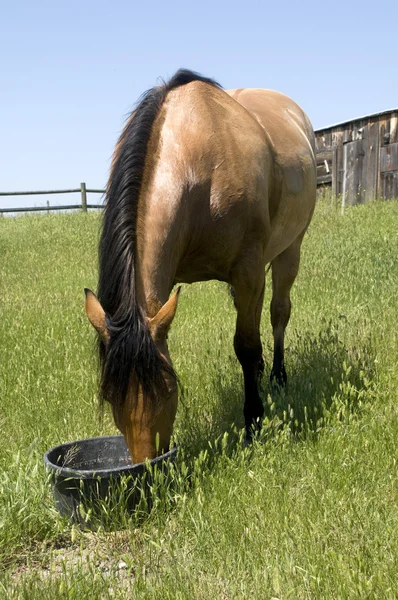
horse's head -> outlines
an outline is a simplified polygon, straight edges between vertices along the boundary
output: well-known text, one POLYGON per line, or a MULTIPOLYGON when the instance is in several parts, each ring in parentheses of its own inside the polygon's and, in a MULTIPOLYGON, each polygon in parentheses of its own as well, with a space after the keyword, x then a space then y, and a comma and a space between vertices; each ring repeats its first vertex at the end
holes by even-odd
MULTIPOLYGON (((176 311, 178 301, 179 289, 160 309, 154 317, 146 319, 145 325, 151 339, 149 344, 152 349, 142 347, 142 353, 156 352, 153 357, 147 355, 143 364, 147 364, 150 370, 152 360, 161 360, 165 368, 161 374, 161 385, 156 385, 149 398, 133 367, 130 373, 125 393, 119 402, 113 401, 117 395, 112 394, 108 397, 104 394, 105 399, 110 401, 116 425, 124 436, 134 463, 142 462, 146 459, 152 459, 168 450, 176 414, 178 397, 178 387, 172 366, 167 344, 167 335, 176 311)), ((112 327, 108 327, 105 311, 93 292, 86 290, 85 312, 90 322, 97 331, 102 341, 103 353, 103 380, 106 369, 107 354, 112 352, 112 327)), ((118 365, 113 364, 112 368, 117 369, 118 365)), ((139 340, 136 347, 140 348, 139 340)))

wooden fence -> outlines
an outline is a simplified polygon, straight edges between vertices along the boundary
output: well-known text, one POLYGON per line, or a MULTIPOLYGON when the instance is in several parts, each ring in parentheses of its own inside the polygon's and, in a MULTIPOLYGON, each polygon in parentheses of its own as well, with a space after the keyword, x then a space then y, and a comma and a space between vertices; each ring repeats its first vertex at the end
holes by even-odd
POLYGON ((14 196, 41 195, 56 194, 81 193, 81 204, 67 205, 62 205, 50 206, 49 201, 47 201, 47 206, 30 207, 20 208, 22 207, 4 208, 0 208, 0 217, 5 213, 29 212, 65 210, 74 210, 79 209, 86 213, 88 209, 98 209, 103 208, 103 204, 87 204, 87 193, 105 194, 105 190, 101 189, 90 189, 86 188, 86 183, 80 183, 80 188, 72 189, 38 191, 8 192, 0 192, 0 196, 14 196))

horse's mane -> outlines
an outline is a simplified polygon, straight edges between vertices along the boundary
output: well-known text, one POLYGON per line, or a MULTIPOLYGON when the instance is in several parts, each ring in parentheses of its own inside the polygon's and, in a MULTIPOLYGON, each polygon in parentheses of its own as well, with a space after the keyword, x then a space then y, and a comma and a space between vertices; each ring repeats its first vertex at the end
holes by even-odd
POLYGON ((133 369, 146 398, 156 403, 156 397, 167 393, 164 377, 165 372, 175 376, 172 367, 163 360, 149 333, 145 317, 136 299, 135 262, 137 210, 144 170, 147 150, 153 124, 169 91, 194 81, 200 81, 213 86, 219 86, 216 82, 191 71, 182 68, 169 81, 144 93, 134 111, 128 120, 118 143, 106 192, 106 203, 99 249, 99 275, 98 296, 106 315, 106 322, 110 337, 106 346, 100 340, 99 349, 101 368, 101 378, 100 395, 102 400, 108 400, 116 408, 122 407, 125 399, 131 374, 133 369))

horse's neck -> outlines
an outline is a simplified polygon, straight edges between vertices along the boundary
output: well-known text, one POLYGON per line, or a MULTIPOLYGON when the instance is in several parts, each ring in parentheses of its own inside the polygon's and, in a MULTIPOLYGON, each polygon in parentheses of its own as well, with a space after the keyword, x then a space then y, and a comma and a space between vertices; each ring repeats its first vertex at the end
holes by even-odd
POLYGON ((136 282, 139 301, 148 317, 153 317, 168 299, 173 286, 180 258, 184 250, 184 238, 182 233, 185 229, 183 218, 172 217, 166 208, 168 204, 176 200, 172 197, 167 197, 165 191, 155 189, 155 202, 149 195, 142 199, 146 209, 138 220, 137 230, 136 265, 136 282), (161 198, 163 202, 157 202, 157 198, 161 198))
POLYGON ((153 318, 168 299, 173 285, 173 278, 169 272, 168 266, 165 261, 161 261, 161 253, 148 248, 137 255, 136 260, 136 291, 139 304, 147 317, 153 318))

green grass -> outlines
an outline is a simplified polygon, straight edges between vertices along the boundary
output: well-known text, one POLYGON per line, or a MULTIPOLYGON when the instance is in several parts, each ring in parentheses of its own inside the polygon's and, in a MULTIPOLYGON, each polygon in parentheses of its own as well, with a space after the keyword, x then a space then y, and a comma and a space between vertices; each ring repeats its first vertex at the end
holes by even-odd
MULTIPOLYGON (((42 464, 44 450, 63 441, 116 432, 108 409, 102 418, 97 409, 97 364, 93 332, 84 315, 84 286, 95 289, 99 217, 94 213, 0 219, 0 433, 0 597, 20 599, 88 598, 243 599, 397 598, 398 548, 397 422, 398 358, 398 202, 379 202, 348 209, 343 218, 335 207, 324 202, 319 204, 303 247, 301 269, 292 294, 293 309, 287 335, 286 361, 289 379, 288 390, 272 403, 264 380, 264 400, 268 405, 268 417, 260 439, 246 450, 239 443, 242 415, 242 376, 232 347, 235 313, 225 286, 216 282, 183 287, 178 311, 170 336, 170 352, 184 389, 174 432, 182 452, 168 479, 155 482, 154 507, 149 515, 142 511, 130 517, 119 509, 108 515, 107 526, 94 533, 83 532, 62 520, 55 511, 42 464)), ((270 293, 268 284, 262 323, 266 371, 270 371, 272 340, 268 312, 270 293)))

